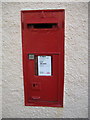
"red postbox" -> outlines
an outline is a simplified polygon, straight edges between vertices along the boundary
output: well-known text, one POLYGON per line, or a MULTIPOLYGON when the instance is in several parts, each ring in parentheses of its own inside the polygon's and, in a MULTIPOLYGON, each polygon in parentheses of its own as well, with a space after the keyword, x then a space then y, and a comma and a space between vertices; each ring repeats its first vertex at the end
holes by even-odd
POLYGON ((59 107, 63 107, 63 101, 64 81, 64 16, 65 12, 64 9, 59 9, 55 10, 29 10, 21 11, 22 32, 22 41, 23 61, 23 66, 24 84, 25 104, 27 106, 42 106, 59 107))

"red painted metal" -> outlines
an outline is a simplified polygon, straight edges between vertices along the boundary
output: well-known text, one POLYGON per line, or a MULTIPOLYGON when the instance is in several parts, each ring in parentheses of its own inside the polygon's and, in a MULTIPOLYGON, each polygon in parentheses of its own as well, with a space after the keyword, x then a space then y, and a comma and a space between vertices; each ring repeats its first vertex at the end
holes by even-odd
POLYGON ((27 106, 40 106, 59 107, 63 107, 64 79, 64 21, 65 13, 64 9, 59 9, 57 10, 31 10, 21 11, 21 15, 22 31, 22 42, 23 62, 23 68, 24 82, 24 86, 25 104, 27 106), (36 69, 35 64, 35 59, 28 59, 28 54, 34 54, 35 56, 36 57, 40 55, 41 56, 42 55, 51 56, 52 60, 52 76, 39 76, 35 74, 36 69), (40 24, 44 24, 44 26, 45 27, 39 28, 43 25, 40 24), (49 29, 48 27, 44 28, 49 25, 49 29))

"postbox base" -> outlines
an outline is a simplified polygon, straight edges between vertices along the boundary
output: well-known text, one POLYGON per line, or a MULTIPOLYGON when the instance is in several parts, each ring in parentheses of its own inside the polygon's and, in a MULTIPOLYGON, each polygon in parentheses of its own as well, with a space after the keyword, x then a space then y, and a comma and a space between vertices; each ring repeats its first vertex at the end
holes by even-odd
POLYGON ((39 102, 35 101, 37 102, 31 102, 25 103, 25 106, 34 106, 47 107, 63 107, 63 103, 57 102, 39 102))

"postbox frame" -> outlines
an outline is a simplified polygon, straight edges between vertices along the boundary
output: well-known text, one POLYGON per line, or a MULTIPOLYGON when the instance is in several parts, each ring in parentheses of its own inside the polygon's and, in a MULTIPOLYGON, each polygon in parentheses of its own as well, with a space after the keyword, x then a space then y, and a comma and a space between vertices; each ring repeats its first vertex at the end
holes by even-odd
MULTIPOLYGON (((65 25, 64 21, 65 22, 64 20, 62 24, 63 29, 62 34, 63 34, 62 47, 61 45, 62 49, 62 59, 58 58, 61 60, 59 60, 62 64, 61 63, 62 71, 58 71, 61 73, 62 78, 61 82, 59 79, 58 84, 58 101, 56 102, 50 102, 44 101, 43 103, 40 101, 36 102, 38 101, 35 102, 31 101, 28 102, 28 96, 29 88, 27 88, 27 84, 28 80, 27 81, 28 77, 27 79, 25 68, 26 68, 25 60, 27 59, 24 54, 24 43, 23 45, 24 40, 23 33, 23 27, 24 27, 23 23, 24 25, 23 20, 23 14, 27 12, 33 12, 48 11, 46 12, 53 11, 51 12, 56 11, 58 12, 59 11, 63 12, 63 16, 65 20, 65 10, 63 9, 49 9, 45 10, 41 9, 43 10, 22 10, 21 13, 21 24, 22 38, 22 51, 23 55, 22 53, 23 62, 22 60, 23 64, 23 72, 24 86, 24 94, 25 100, 24 98, 25 102, 25 106, 41 106, 56 107, 63 107, 64 90, 64 58, 65 60, 64 55, 64 33, 65 35, 64 30, 65 32, 64 28, 65 30, 64 25, 65 25)), ((42 51, 40 54, 33 52, 33 54, 38 55, 51 55, 52 57, 52 53, 53 54, 57 55, 57 52, 51 53, 53 52, 50 52, 46 53, 42 51)), ((48 95, 50 94, 48 93, 47 93, 48 95)), ((60 78, 60 73, 59 76, 60 78)), ((60 45, 60 42, 59 43, 60 45)))

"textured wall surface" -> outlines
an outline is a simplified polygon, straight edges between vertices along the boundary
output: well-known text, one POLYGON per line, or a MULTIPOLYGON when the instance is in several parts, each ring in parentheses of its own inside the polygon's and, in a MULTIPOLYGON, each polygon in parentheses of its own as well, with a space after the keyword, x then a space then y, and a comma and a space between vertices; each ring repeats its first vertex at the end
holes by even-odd
POLYGON ((2 9, 1 2, 0 3, 0 118, 1 120, 2 112, 2 80, 1 82, 2 78, 2 42, 1 38, 2 34, 1 36, 2 29, 1 31, 2 27, 2 17, 1 19, 2 16, 1 11, 2 13, 2 9))
POLYGON ((35 118, 33 117, 40 118, 38 117, 45 118, 52 118, 50 117, 56 118, 54 117, 61 118, 87 118, 88 116, 88 69, 87 71, 88 66, 87 62, 88 58, 88 27, 88 3, 48 3, 41 3, 43 2, 35 3, 26 3, 23 2, 19 3, 2 3, 3 27, 3 79, 3 118, 11 118, 9 117, 16 118, 30 118, 35 118), (64 101, 64 108, 41 107, 38 107, 24 106, 23 84, 22 63, 22 54, 21 49, 22 51, 21 31, 20 16, 20 11, 23 9, 41 9, 39 8, 43 9, 52 8, 50 9, 59 8, 64 8, 65 10, 65 80, 64 101))

